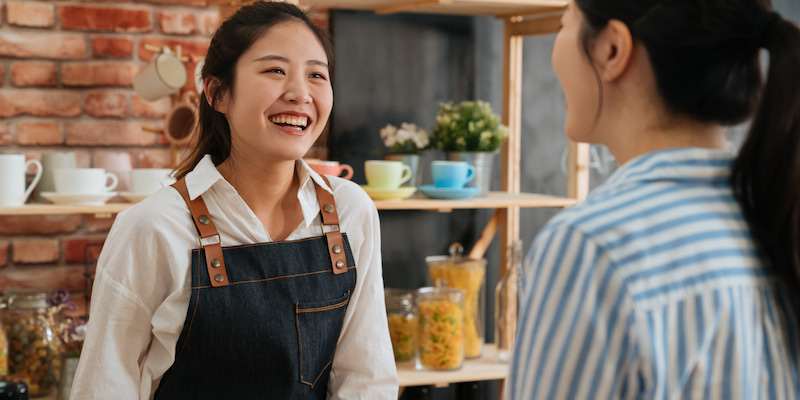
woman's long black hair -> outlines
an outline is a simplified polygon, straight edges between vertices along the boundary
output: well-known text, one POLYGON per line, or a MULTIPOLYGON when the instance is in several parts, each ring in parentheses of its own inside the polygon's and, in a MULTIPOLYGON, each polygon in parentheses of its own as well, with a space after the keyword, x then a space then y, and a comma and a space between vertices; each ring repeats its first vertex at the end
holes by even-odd
POLYGON ((583 29, 583 44, 586 55, 593 38, 613 19, 623 21, 629 28, 633 37, 644 45, 650 58, 658 89, 670 112, 704 122, 731 125, 752 118, 750 130, 732 166, 732 187, 753 232, 772 264, 792 283, 800 284, 800 30, 795 24, 773 12, 769 0, 574 0, 587 21, 583 29), (767 49, 769 56, 765 80, 762 72, 760 49, 767 49))
POLYGON ((229 157, 231 149, 231 136, 230 127, 224 114, 216 111, 215 106, 226 92, 232 95, 234 85, 236 64, 240 57, 256 41, 272 27, 285 22, 302 22, 312 30, 322 46, 328 59, 329 71, 332 77, 334 61, 333 46, 328 32, 314 23, 305 12, 296 6, 288 3, 265 1, 260 1, 243 6, 220 25, 213 35, 204 62, 201 74, 203 79, 209 76, 217 78, 218 84, 210 105, 205 96, 200 96, 199 109, 199 133, 197 143, 188 156, 182 160, 176 169, 175 175, 178 180, 183 177, 196 166, 205 154, 210 154, 215 165, 219 165, 229 157))

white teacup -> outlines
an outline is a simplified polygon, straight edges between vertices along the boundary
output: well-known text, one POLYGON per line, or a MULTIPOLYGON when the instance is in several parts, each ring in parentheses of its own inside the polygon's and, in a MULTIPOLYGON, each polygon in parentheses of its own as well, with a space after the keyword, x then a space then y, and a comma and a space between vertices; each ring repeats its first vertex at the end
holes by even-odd
POLYGON ((118 178, 114 173, 108 172, 101 168, 57 168, 53 170, 55 181, 55 189, 58 194, 77 194, 86 195, 101 194, 109 192, 115 189, 118 184, 118 178))
POLYGON ((170 175, 172 170, 168 169, 148 168, 135 168, 130 171, 130 175, 131 189, 134 194, 141 195, 148 195, 153 193, 163 187, 170 185, 175 181, 170 175))
POLYGON ((40 180, 42 173, 42 164, 37 160, 30 160, 26 161, 24 154, 0 154, 0 207, 12 207, 23 206, 29 196, 40 180), (33 164, 37 166, 37 172, 31 184, 26 187, 26 172, 29 165, 33 164))
POLYGON ((37 187, 36 194, 36 200, 40 202, 45 202, 50 203, 50 201, 42 197, 42 193, 55 191, 55 181, 53 171, 57 168, 77 168, 76 154, 71 152, 44 152, 41 161, 43 171, 41 179, 37 187))

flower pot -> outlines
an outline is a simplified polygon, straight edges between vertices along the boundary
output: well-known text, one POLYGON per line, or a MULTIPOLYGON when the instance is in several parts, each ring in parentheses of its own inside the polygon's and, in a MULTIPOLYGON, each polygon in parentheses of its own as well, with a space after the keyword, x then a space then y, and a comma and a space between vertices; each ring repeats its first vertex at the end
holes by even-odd
POLYGON ((452 161, 463 161, 472 165, 475 169, 475 177, 465 186, 470 187, 479 187, 481 191, 475 196, 487 196, 491 188, 492 174, 495 152, 448 152, 448 158, 452 161))
POLYGON ((383 159, 393 161, 400 161, 407 165, 411 168, 411 178, 400 186, 418 187, 421 186, 422 174, 420 171, 420 156, 417 154, 393 154, 391 155, 385 155, 383 159))

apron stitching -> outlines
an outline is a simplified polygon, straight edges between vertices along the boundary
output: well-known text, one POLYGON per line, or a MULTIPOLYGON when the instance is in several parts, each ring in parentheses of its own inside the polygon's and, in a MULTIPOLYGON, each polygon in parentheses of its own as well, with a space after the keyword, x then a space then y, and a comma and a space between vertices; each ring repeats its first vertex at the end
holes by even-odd
MULTIPOLYGON (((237 284, 254 283, 265 282, 280 279, 290 278, 325 273, 329 273, 331 270, 324 270, 322 271, 318 271, 307 273, 299 274, 287 275, 256 280, 252 280, 237 282, 230 282, 228 286, 237 285, 237 284)), ((211 288, 211 285, 206 285, 194 287, 193 289, 211 288)), ((357 268, 353 266, 348 268, 348 270, 357 268)))
MULTIPOLYGON (((296 324, 298 335, 299 355, 300 363, 299 361, 300 382, 308 384, 308 382, 304 381, 303 376, 303 365, 302 336, 299 321, 299 314, 298 310, 299 306, 296 302, 295 306, 296 310, 296 324)), ((313 384, 312 387, 313 389, 313 384)))
POLYGON ((310 384, 312 388, 315 386, 319 378, 322 377, 322 376, 327 369, 329 365, 331 365, 333 360, 332 360, 328 362, 317 377, 314 382, 310 384))
POLYGON ((323 307, 304 309, 297 308, 296 311, 298 313, 319 312, 339 308, 345 305, 349 302, 349 298, 339 303, 323 307))

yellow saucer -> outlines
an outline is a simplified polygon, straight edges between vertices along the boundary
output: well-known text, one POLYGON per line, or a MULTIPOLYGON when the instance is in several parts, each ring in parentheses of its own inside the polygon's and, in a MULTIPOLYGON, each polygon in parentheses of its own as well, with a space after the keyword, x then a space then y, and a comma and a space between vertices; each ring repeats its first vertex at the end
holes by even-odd
POLYGON ((362 187, 373 200, 398 200, 408 198, 416 192, 416 187, 400 187, 396 189, 384 189, 372 188, 366 185, 362 185, 362 187))

